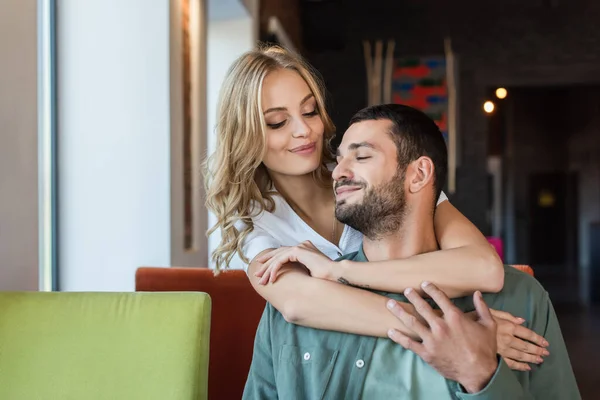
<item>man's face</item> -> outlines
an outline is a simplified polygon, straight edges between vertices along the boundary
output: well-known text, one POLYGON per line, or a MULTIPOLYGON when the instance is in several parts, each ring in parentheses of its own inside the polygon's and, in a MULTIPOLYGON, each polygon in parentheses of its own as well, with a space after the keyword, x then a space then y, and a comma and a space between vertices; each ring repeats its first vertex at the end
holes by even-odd
POLYGON ((401 171, 398 167, 397 148, 390 136, 391 120, 370 120, 354 124, 348 128, 338 149, 337 165, 333 172, 334 185, 336 197, 336 217, 342 222, 363 233, 366 237, 373 239, 383 234, 398 230, 401 226, 405 211, 404 181, 405 165, 401 171))

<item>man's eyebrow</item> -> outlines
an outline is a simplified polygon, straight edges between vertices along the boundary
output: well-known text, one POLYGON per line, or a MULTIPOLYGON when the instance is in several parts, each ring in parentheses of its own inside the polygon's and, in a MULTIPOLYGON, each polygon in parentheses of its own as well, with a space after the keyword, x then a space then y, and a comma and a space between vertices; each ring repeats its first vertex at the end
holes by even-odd
MULTIPOLYGON (((266 113, 274 112, 287 111, 287 108, 285 107, 272 107, 274 108, 270 108, 264 111, 263 114, 268 114, 266 113)), ((314 93, 310 93, 304 97, 300 103, 300 105, 302 105, 307 102, 310 98, 314 97, 314 93)))
MULTIPOLYGON (((375 146, 368 142, 361 142, 357 143, 352 143, 348 145, 348 149, 349 151, 356 150, 363 147, 372 149, 373 150, 377 150, 375 146)), ((336 151, 336 156, 340 156, 340 155, 339 147, 336 151)))

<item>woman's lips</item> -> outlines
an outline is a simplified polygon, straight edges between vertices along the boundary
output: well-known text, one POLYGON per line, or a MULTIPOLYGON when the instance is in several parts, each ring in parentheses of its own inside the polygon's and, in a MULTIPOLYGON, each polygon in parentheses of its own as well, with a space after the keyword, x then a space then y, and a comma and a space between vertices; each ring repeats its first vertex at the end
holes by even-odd
POLYGON ((316 143, 314 142, 309 144, 296 147, 296 148, 290 150, 291 153, 302 155, 312 154, 316 149, 316 143))

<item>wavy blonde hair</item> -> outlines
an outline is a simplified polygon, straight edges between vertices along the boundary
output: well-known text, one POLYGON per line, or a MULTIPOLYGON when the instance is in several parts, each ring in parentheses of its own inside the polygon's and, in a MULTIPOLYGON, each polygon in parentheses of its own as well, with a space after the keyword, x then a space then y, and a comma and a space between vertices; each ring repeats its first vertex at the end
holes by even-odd
POLYGON ((217 135, 217 149, 205 164, 206 207, 216 215, 217 223, 207 232, 207 236, 220 229, 221 233, 221 241, 211 256, 216 265, 216 271, 226 268, 236 251, 244 262, 249 263, 242 250, 244 239, 253 229, 252 218, 264 210, 271 212, 275 206, 273 199, 272 182, 262 161, 266 153, 266 127, 261 102, 263 81, 268 74, 279 69, 289 69, 297 72, 306 82, 315 98, 318 111, 324 125, 324 143, 320 167, 312 173, 314 178, 320 184, 331 185, 331 175, 326 164, 333 161, 329 143, 335 132, 334 124, 326 111, 323 81, 315 70, 298 55, 278 46, 262 46, 257 49, 244 54, 233 63, 228 72, 220 93, 216 131, 217 135), (243 229, 238 229, 235 225, 239 220, 244 223, 243 229))

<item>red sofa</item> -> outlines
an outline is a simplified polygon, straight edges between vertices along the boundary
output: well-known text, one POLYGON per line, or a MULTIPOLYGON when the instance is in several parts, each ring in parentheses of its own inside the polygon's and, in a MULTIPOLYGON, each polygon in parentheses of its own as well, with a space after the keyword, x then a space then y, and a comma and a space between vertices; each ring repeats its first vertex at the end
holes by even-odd
POLYGON ((214 276, 213 271, 206 268, 158 268, 142 267, 136 271, 136 291, 198 291, 208 293, 212 300, 211 332, 210 343, 208 396, 209 400, 218 400, 241 399, 252 357, 255 333, 265 305, 265 300, 254 291, 244 271, 232 270, 214 276))
MULTIPOLYGON (((265 300, 254 291, 244 271, 238 270, 227 271, 215 276, 212 270, 205 268, 166 268, 142 267, 136 271, 136 291, 199 291, 208 293, 212 300, 212 306, 208 390, 210 400, 218 400, 241 399, 252 357, 255 334, 259 321, 265 306, 265 300)), ((533 271, 528 265, 513 266, 533 276, 533 271)))

